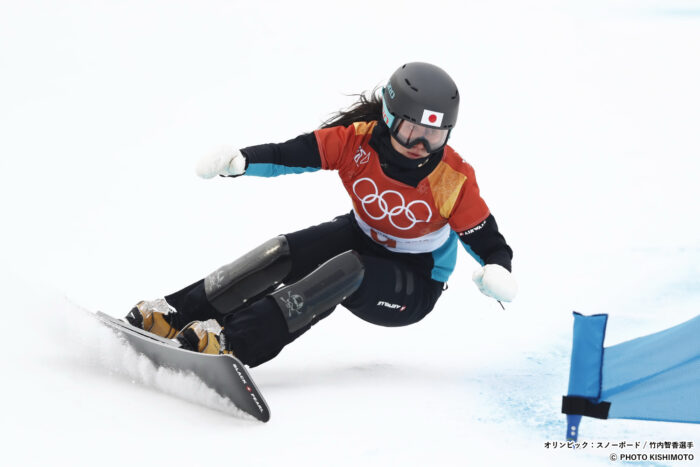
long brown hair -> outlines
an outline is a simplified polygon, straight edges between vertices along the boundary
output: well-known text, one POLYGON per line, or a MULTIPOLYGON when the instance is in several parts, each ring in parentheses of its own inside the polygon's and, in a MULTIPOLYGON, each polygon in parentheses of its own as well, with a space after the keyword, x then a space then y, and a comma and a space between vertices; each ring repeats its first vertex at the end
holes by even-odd
POLYGON ((382 107, 381 86, 377 86, 371 91, 366 91, 360 94, 352 94, 358 96, 358 100, 348 108, 339 111, 334 114, 320 126, 321 129, 336 126, 347 126, 355 122, 365 121, 382 120, 382 107))

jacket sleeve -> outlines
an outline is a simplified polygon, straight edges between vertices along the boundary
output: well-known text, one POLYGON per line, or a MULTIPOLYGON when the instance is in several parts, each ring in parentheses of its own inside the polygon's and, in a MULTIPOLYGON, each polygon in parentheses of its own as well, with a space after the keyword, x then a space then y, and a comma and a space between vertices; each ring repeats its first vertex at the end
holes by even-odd
POLYGON ((512 263, 513 252, 498 229, 497 223, 493 215, 489 214, 485 220, 473 228, 459 232, 458 233, 460 240, 466 251, 482 265, 489 264, 498 264, 510 271, 512 270, 512 263))
POLYGON ((357 128, 368 130, 369 126, 363 122, 345 127, 339 126, 326 128, 302 135, 283 143, 258 145, 240 149, 247 161, 245 175, 268 177, 296 173, 311 172, 321 170, 336 170, 343 171, 353 159, 349 156, 363 135, 357 133, 357 128))
POLYGON ((318 171, 322 168, 321 157, 315 133, 307 133, 285 142, 250 146, 240 150, 246 158, 246 171, 244 175, 267 177, 273 177, 281 175, 318 171))
POLYGON ((473 168, 468 163, 462 163, 461 168, 465 178, 453 212, 450 217, 450 224, 453 230, 457 233, 464 248, 474 259, 482 265, 489 264, 498 264, 511 271, 511 264, 513 253, 502 234, 500 233, 495 219, 481 196, 473 168))

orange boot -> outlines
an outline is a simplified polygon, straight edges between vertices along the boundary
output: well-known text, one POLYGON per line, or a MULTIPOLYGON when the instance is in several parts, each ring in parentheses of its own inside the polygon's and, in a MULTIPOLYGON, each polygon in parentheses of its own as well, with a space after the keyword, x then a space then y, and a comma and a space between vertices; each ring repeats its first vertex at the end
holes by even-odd
POLYGON ((171 325, 168 315, 176 311, 164 299, 160 298, 152 301, 141 301, 137 303, 127 315, 126 319, 131 325, 162 337, 170 339, 174 338, 179 330, 171 325))
POLYGON ((210 354, 229 354, 233 353, 225 348, 222 330, 224 330, 215 319, 210 319, 206 321, 194 321, 185 326, 177 335, 176 339, 181 345, 183 349, 210 354))

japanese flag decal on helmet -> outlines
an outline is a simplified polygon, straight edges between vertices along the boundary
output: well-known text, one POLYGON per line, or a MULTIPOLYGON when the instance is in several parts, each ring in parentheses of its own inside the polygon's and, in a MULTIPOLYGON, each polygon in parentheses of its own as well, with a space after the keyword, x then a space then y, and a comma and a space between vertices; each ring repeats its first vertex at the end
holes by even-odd
POLYGON ((426 109, 425 109, 420 123, 423 125, 427 125, 432 126, 439 127, 441 126, 444 115, 443 113, 426 109))

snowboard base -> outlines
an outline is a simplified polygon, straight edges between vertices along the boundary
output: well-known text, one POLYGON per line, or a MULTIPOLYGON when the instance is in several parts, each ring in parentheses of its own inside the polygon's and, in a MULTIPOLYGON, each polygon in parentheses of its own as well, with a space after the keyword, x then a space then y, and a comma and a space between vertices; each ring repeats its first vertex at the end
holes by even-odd
POLYGON ((222 396, 230 400, 237 408, 263 422, 267 422, 270 418, 270 411, 264 399, 249 374, 245 366, 234 356, 225 354, 219 355, 203 354, 182 349, 176 341, 163 338, 135 327, 124 321, 117 319, 98 311, 94 316, 105 325, 124 338, 129 345, 136 351, 145 356, 156 365, 177 371, 190 372, 197 376, 209 387, 222 396))

